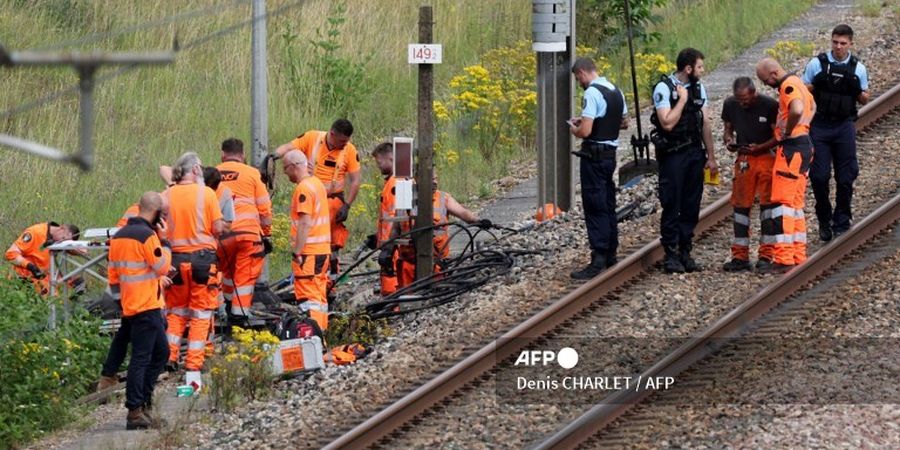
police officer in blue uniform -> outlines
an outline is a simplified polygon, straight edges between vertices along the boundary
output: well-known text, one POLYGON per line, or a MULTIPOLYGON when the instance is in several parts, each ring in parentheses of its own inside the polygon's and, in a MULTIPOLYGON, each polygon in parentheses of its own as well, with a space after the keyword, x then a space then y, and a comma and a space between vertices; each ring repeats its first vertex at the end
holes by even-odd
POLYGON ((869 101, 867 72, 865 66, 849 52, 853 42, 853 29, 844 23, 832 29, 832 51, 820 54, 809 62, 802 77, 804 82, 812 92, 816 102, 816 111, 809 131, 815 154, 810 168, 809 177, 816 202, 815 207, 819 225, 820 240, 826 242, 850 229, 852 215, 851 206, 853 184, 859 172, 856 150, 856 132, 854 123, 857 117, 857 102, 864 105, 869 101), (835 202, 833 210, 829 197, 829 186, 833 164, 836 185, 835 202))
POLYGON ((569 119, 570 132, 575 136, 583 139, 581 149, 575 153, 580 159, 580 172, 583 207, 591 252, 591 263, 582 269, 571 273, 572 279, 589 279, 615 264, 618 241, 615 188, 613 173, 616 168, 616 154, 620 129, 627 128, 628 122, 624 95, 607 79, 598 75, 594 62, 587 58, 578 58, 573 66, 572 71, 577 81, 585 90, 581 117, 569 119))
POLYGON ((653 93, 654 110, 651 115, 651 123, 654 127, 651 134, 659 166, 659 196, 662 208, 660 228, 661 239, 665 252, 664 269, 668 274, 698 271, 698 266, 691 256, 693 231, 698 221, 704 181, 703 168, 708 168, 713 175, 718 172, 707 108, 707 96, 705 88, 699 81, 704 72, 703 54, 694 48, 685 48, 679 52, 676 61, 676 72, 663 78, 655 87, 653 93))

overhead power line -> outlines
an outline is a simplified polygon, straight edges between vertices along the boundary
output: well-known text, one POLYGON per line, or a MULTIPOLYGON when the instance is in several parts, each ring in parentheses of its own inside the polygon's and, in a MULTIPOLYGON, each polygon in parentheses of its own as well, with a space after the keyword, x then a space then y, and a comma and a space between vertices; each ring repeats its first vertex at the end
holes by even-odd
MULTIPOLYGON (((307 0, 298 0, 268 12, 265 16, 255 19, 251 18, 231 25, 206 35, 199 37, 179 46, 176 51, 186 51, 233 32, 251 24, 255 21, 280 15, 301 4, 307 0)), ((24 104, 9 109, 0 113, 0 120, 4 120, 10 117, 27 112, 45 105, 65 96, 79 91, 79 84, 75 83, 63 89, 46 95, 24 104)), ((133 71, 139 65, 127 65, 95 78, 96 82, 105 82, 133 71)), ((199 10, 183 14, 192 14, 199 16, 199 10)), ((55 48, 63 45, 63 43, 47 48, 55 48)), ((248 0, 240 0, 234 3, 245 2, 248 0)), ((0 48, 0 54, 4 53, 0 48)))

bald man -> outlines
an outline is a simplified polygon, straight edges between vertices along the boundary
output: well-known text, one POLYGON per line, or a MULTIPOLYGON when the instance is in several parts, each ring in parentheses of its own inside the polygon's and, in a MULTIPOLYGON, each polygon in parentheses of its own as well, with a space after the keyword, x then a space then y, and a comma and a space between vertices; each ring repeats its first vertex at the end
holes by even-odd
POLYGON ((292 272, 294 276, 294 294, 300 308, 308 313, 311 318, 316 321, 322 330, 326 330, 328 325, 328 307, 327 298, 328 270, 331 253, 331 239, 330 216, 327 192, 324 185, 320 179, 311 175, 306 155, 298 150, 290 150, 283 158, 283 171, 296 186, 291 196, 290 216, 291 220, 290 238, 292 253, 292 272))
POLYGON ((760 271, 782 273, 806 260, 806 227, 804 209, 807 178, 813 154, 813 150, 809 134, 810 124, 815 113, 815 103, 812 95, 800 78, 793 74, 788 74, 778 62, 771 58, 764 58, 757 65, 756 69, 758 78, 767 85, 779 91, 779 104, 775 132, 775 137, 778 144, 773 172, 771 202, 780 205, 772 210, 772 214, 776 232, 774 246, 773 265, 760 271))
MULTIPOLYGON (((130 429, 159 428, 160 422, 150 411, 154 386, 169 357, 169 347, 166 335, 166 322, 161 310, 165 307, 159 280, 167 274, 171 266, 171 249, 165 238, 167 231, 166 222, 159 220, 163 212, 164 203, 159 193, 146 191, 140 199, 138 216, 129 219, 126 225, 117 232, 110 241, 108 272, 111 293, 120 301, 122 308, 122 327, 129 329, 132 352, 128 370, 125 405, 128 410, 125 428, 130 429)), ((112 346, 110 350, 110 358, 118 350, 112 346)))

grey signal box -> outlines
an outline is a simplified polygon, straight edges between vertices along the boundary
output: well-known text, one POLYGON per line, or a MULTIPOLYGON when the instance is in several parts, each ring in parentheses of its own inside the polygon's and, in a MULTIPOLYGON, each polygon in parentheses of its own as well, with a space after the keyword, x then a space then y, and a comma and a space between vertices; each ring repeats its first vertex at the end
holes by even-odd
POLYGON ((532 0, 533 9, 532 20, 532 30, 533 50, 541 52, 557 52, 566 50, 566 38, 572 34, 572 27, 571 12, 572 4, 571 0, 532 0))

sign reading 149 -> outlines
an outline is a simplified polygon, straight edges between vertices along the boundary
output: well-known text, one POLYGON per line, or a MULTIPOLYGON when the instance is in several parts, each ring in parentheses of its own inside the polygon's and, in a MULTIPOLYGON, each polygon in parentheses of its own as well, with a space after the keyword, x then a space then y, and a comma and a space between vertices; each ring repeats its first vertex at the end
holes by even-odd
POLYGON ((408 49, 408 64, 438 64, 442 63, 442 44, 409 44, 408 49))

